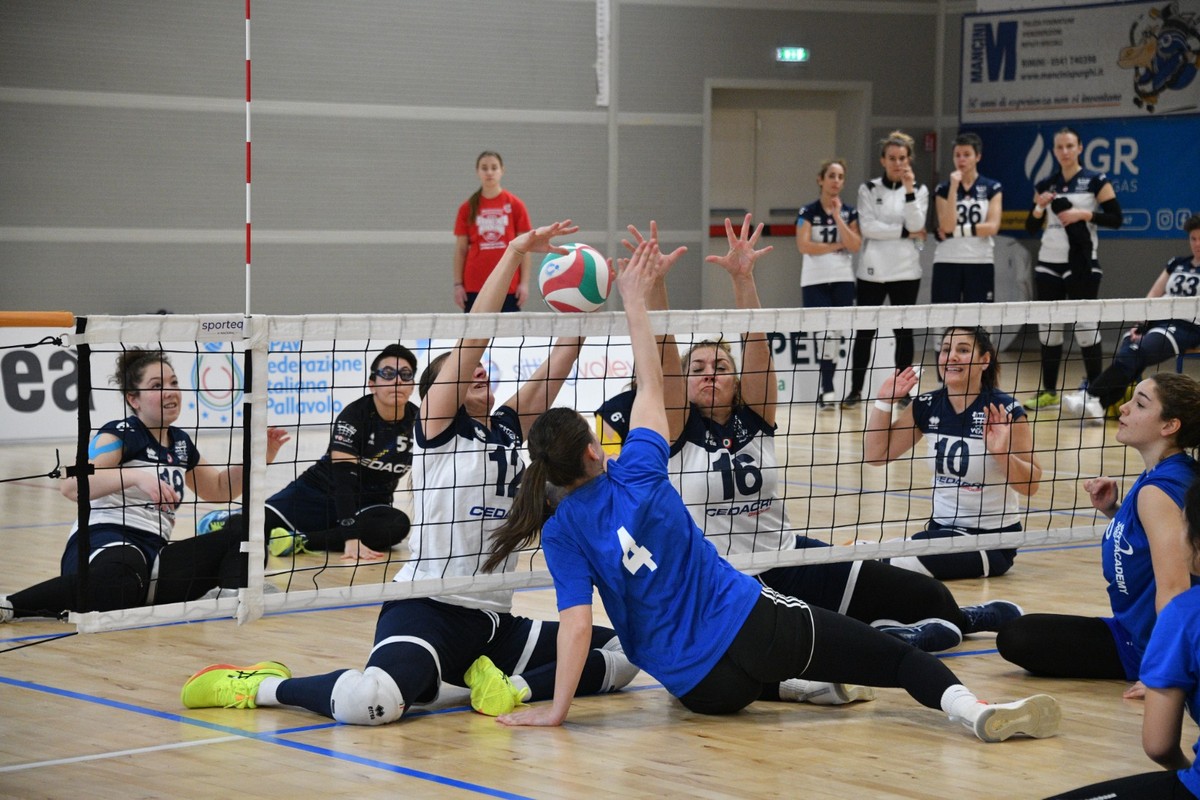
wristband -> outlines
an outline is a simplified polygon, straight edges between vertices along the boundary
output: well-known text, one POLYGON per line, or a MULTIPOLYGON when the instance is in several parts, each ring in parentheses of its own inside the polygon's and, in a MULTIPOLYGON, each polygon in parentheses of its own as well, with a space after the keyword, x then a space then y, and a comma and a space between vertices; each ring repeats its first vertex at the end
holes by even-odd
POLYGON ((874 402, 874 406, 876 409, 890 414, 893 409, 893 404, 884 401, 880 399, 876 399, 874 402))

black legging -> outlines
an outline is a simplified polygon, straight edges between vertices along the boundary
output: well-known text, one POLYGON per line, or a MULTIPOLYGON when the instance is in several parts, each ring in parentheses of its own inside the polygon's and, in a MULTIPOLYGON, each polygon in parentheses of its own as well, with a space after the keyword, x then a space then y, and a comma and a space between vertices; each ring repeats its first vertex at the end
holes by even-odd
POLYGON ((58 617, 69 611, 108 611, 145 605, 172 603, 197 599, 215 587, 238 588, 247 585, 247 559, 240 551, 241 539, 237 532, 222 529, 209 534, 167 543, 158 554, 157 580, 151 583, 151 569, 141 550, 129 544, 102 548, 89 562, 88 592, 85 598, 80 597, 78 575, 71 573, 58 576, 10 595, 15 617, 58 617))
MULTIPOLYGON (((325 530, 312 532, 304 531, 307 549, 337 552, 344 551, 347 539, 358 539, 364 546, 379 552, 385 552, 403 541, 410 531, 411 522, 405 513, 390 506, 376 505, 360 510, 355 517, 356 522, 352 527, 336 526, 325 530)), ((279 528, 290 529, 290 525, 268 505, 265 509, 264 538, 269 541, 272 529, 279 528)))
POLYGON ((1150 798, 1157 800, 1195 800, 1196 796, 1181 782, 1176 771, 1160 770, 1101 782, 1053 796, 1046 800, 1129 800, 1146 800, 1150 798))
MULTIPOLYGON (((889 300, 892 306, 915 305, 920 284, 918 279, 880 283, 858 280, 856 286, 857 297, 855 302, 859 306, 882 306, 885 300, 889 300)), ((876 334, 876 329, 862 329, 855 332, 852 356, 852 379, 851 392, 861 393, 864 387, 867 371, 870 365, 872 344, 876 334)), ((902 369, 912 365, 914 354, 913 330, 905 328, 897 328, 893 330, 895 342, 895 368, 902 369)))
POLYGON ((1052 614, 1028 614, 1006 624, 999 631, 996 639, 997 649, 1002 657, 1036 675, 1050 677, 1088 679, 1127 679, 1110 627, 1099 618, 1052 614))
POLYGON ((683 705, 696 713, 721 714, 737 712, 756 700, 777 698, 777 683, 793 678, 858 684, 880 687, 902 687, 923 706, 939 710, 945 690, 961 681, 938 659, 860 621, 767 591, 758 600, 730 647, 710 672, 694 688, 679 698, 683 705))

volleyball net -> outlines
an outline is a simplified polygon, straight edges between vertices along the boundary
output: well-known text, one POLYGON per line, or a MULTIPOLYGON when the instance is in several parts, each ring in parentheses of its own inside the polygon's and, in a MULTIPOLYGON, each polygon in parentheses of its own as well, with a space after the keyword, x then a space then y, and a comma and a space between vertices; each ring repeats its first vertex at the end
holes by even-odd
MULTIPOLYGON (((135 346, 165 350, 180 378, 184 410, 176 424, 190 434, 206 461, 218 467, 246 462, 243 495, 234 503, 211 504, 189 495, 177 513, 173 539, 195 535, 197 522, 216 509, 245 515, 250 584, 236 596, 70 616, 81 631, 123 628, 175 620, 234 616, 245 623, 271 611, 377 602, 382 600, 548 586, 551 580, 537 546, 521 553, 514 571, 398 582, 392 579, 413 558, 406 541, 373 563, 342 559, 341 552, 300 552, 265 559, 264 503, 327 452, 334 420, 347 405, 367 393, 370 362, 387 345, 400 342, 417 354, 419 371, 461 337, 492 339, 483 360, 498 400, 506 399, 545 360, 555 336, 586 336, 582 354, 554 404, 571 407, 590 418, 603 401, 630 387, 634 367, 623 313, 587 314, 212 316, 94 316, 83 320, 71 341, 90 368, 80 370, 80 438, 90 440, 105 422, 127 416, 119 391, 106 383, 118 353, 135 346), (269 427, 284 427, 292 438, 270 466, 265 462, 269 427)), ((787 565, 1097 541, 1105 520, 1090 507, 1081 479, 1103 474, 1129 479, 1143 466, 1113 439, 1114 426, 1065 416, 1053 408, 1032 412, 1033 450, 1044 472, 1036 493, 1020 497, 1020 531, 941 539, 909 539, 930 520, 935 477, 929 463, 938 457, 924 441, 885 467, 869 465, 863 458, 863 437, 877 386, 893 369, 893 329, 914 330, 922 393, 939 387, 936 352, 945 328, 983 326, 1001 343, 999 389, 1025 400, 1038 390, 1041 371, 1036 325, 1066 325, 1062 390, 1075 390, 1082 373, 1071 325, 1100 327, 1107 366, 1121 333, 1146 320, 1196 317, 1195 300, 1163 298, 1044 303, 858 308, 672 311, 652 314, 656 332, 673 334, 681 351, 704 339, 725 338, 740 364, 740 335, 748 330, 768 333, 779 389, 775 441, 776 501, 785 506, 791 534, 806 535, 831 547, 774 550, 728 556, 735 567, 755 571, 787 565), (838 344, 838 398, 846 393, 851 330, 878 330, 863 402, 852 408, 819 408, 817 352, 824 337, 838 344)), ((406 480, 402 480, 393 503, 420 524, 406 480)), ((461 476, 440 491, 479 491, 479 476, 461 476)), ((1146 371, 1175 370, 1173 360, 1146 371)))

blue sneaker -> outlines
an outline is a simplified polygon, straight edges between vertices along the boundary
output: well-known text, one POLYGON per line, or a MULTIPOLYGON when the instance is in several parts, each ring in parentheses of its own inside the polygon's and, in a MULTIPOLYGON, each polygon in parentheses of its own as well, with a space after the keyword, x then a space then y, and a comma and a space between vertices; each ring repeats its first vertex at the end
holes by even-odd
POLYGON ((956 625, 939 618, 927 618, 908 625, 895 620, 881 619, 871 623, 872 627, 897 638, 925 652, 937 652, 950 649, 962 643, 962 632, 956 625))
POLYGON ((196 525, 196 535, 201 535, 220 530, 225 527, 227 521, 231 512, 227 509, 222 509, 210 512, 199 519, 196 525))
POLYGON ((966 621, 962 629, 963 634, 968 634, 983 631, 998 631, 1001 626, 1023 615, 1023 609, 1015 603, 1003 600, 994 600, 978 605, 964 607, 960 609, 966 621))

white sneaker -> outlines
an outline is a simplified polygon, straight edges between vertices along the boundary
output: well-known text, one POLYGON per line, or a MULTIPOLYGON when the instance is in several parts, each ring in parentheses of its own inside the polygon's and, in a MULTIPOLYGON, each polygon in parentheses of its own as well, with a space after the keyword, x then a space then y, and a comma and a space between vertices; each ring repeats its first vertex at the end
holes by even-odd
POLYGON ((961 719, 964 725, 972 730, 978 738, 985 742, 999 742, 1018 735, 1036 738, 1045 738, 1057 734, 1061 721, 1061 709, 1054 698, 1044 694, 1032 696, 1015 702, 999 704, 985 704, 982 711, 973 723, 961 719))
POLYGON ((840 705, 858 701, 870 701, 876 699, 873 687, 850 684, 832 683, 799 679, 791 679, 780 683, 780 699, 789 701, 823 705, 840 705))
POLYGON ((836 392, 819 393, 817 404, 820 411, 836 411, 838 401, 836 392))
POLYGON ((1075 392, 1065 393, 1062 395, 1060 408, 1060 416, 1065 417, 1073 417, 1078 418, 1084 416, 1085 408, 1088 398, 1088 396, 1084 390, 1079 390, 1075 392))
POLYGON ((6 623, 12 620, 14 616, 13 604, 7 595, 0 595, 0 624, 6 623))
POLYGON ((1106 416, 1105 410, 1101 404, 1099 398, 1094 396, 1088 395, 1083 408, 1082 415, 1084 419, 1104 422, 1106 416))

